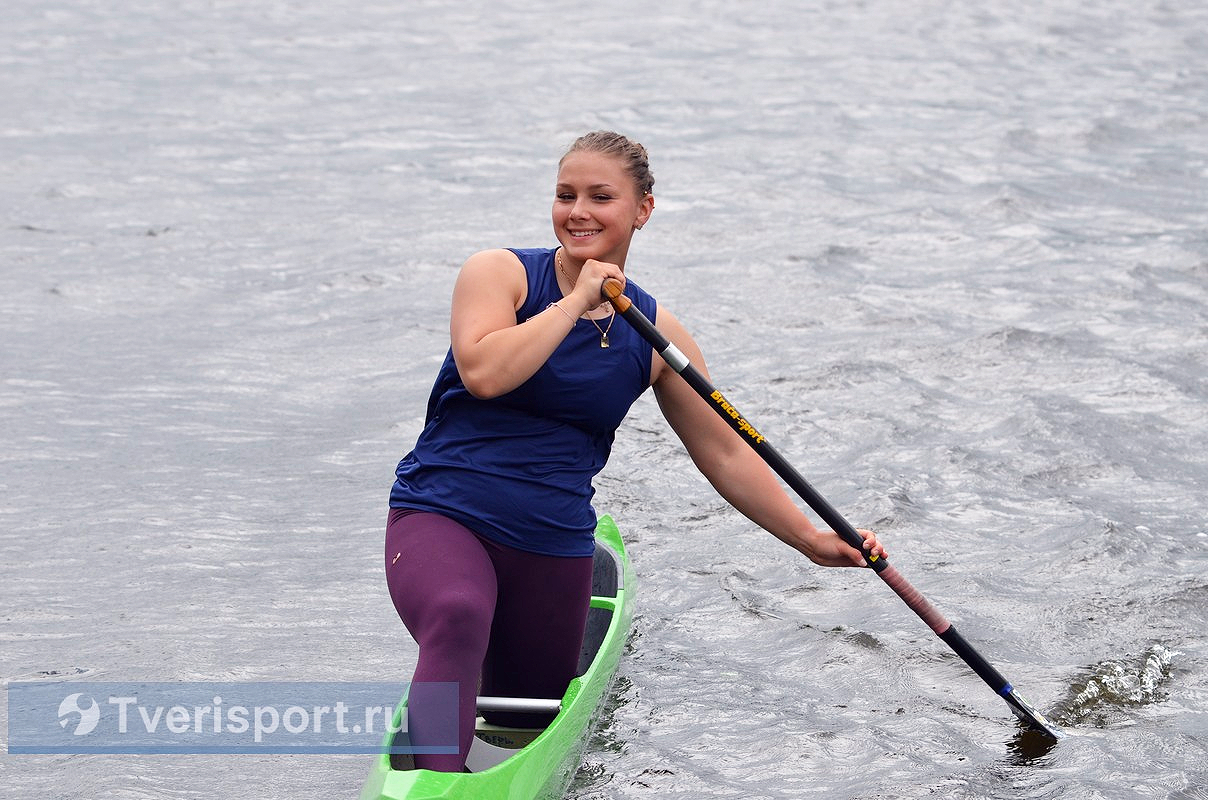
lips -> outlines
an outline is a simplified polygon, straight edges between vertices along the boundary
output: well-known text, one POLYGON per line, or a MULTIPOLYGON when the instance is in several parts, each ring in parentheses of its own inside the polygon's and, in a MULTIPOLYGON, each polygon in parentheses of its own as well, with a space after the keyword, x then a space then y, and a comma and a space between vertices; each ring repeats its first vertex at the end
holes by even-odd
POLYGON ((576 239, 585 238, 599 234, 602 229, 594 229, 590 230, 580 230, 578 231, 574 230, 568 231, 571 237, 576 239))

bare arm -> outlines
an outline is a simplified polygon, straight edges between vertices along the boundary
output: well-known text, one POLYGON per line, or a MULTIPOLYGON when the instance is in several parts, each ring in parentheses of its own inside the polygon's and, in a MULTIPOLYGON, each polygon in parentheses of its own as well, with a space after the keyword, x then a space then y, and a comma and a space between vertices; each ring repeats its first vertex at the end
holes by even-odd
POLYGON ((614 265, 591 261, 584 265, 582 278, 571 294, 521 324, 516 324, 516 313, 526 298, 527 284, 524 267, 514 253, 506 250, 490 250, 474 254, 462 267, 454 287, 451 313, 450 332, 453 355, 463 382, 472 394, 481 398, 496 397, 514 389, 536 373, 567 335, 581 314, 599 303, 598 288, 607 276, 624 281, 623 273, 614 265), (589 289, 593 284, 596 288, 594 295, 589 289))
MULTIPOLYGON (((662 412, 685 446, 694 463, 722 497, 753 522, 819 564, 826 566, 863 566, 863 554, 847 545, 834 533, 817 529, 784 490, 769 467, 674 370, 660 362, 654 372, 654 389, 662 412)), ((708 375, 699 349, 692 338, 673 315, 660 307, 658 319, 660 329, 703 374, 708 375)), ((865 540, 864 550, 884 557, 884 551, 872 532, 860 531, 865 540)))

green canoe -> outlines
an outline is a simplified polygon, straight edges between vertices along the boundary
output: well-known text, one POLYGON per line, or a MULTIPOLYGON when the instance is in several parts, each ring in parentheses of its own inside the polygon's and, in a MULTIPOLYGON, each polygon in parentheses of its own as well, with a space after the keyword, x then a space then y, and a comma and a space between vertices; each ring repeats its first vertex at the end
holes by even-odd
MULTIPOLYGON (((487 725, 480 716, 467 764, 469 773, 444 773, 414 769, 409 755, 383 753, 374 764, 360 796, 361 800, 419 800, 423 798, 463 798, 467 800, 561 798, 575 773, 599 703, 611 684, 631 623, 632 570, 619 531, 610 516, 598 519, 592 595, 577 679, 572 680, 560 702, 555 700, 503 698, 479 698, 479 708, 558 711, 551 724, 543 730, 504 728, 487 725)), ((396 729, 405 718, 405 697, 394 713, 396 729)), ((392 734, 383 744, 389 749, 397 738, 392 734)))

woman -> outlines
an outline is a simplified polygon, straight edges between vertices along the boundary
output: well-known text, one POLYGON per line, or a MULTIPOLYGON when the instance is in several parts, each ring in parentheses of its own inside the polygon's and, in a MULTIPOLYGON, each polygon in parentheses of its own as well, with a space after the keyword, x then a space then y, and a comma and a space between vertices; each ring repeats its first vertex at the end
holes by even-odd
MULTIPOLYGON (((625 293, 702 372, 704 361, 693 339, 675 317, 625 276, 626 258, 634 232, 646 223, 654 210, 653 181, 644 147, 616 133, 595 131, 578 139, 560 161, 551 220, 560 246, 549 250, 490 250, 473 255, 460 270, 451 299, 451 345, 428 404, 426 424, 413 451, 400 462, 391 496, 386 542, 386 571, 393 603, 420 647, 408 718, 413 744, 425 741, 426 700, 415 688, 427 682, 459 683, 459 754, 415 756, 418 768, 461 771, 473 732, 475 693, 508 696, 559 698, 574 675, 587 612, 595 522, 591 480, 606 464, 615 431, 636 398, 652 386, 661 410, 701 471, 725 499, 759 526, 823 566, 863 566, 865 556, 831 532, 815 529, 755 452, 626 324, 615 325, 615 312, 601 297, 602 282, 610 277, 625 284, 625 293)), ((862 531, 866 553, 885 555, 874 533, 862 531)))

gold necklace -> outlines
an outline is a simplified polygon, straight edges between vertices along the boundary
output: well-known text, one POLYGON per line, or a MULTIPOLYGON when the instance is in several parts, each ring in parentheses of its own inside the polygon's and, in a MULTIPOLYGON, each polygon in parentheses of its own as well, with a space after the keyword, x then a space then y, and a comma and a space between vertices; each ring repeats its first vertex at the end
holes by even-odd
POLYGON ((609 321, 605 329, 601 329, 595 320, 589 317, 588 319, 601 334, 600 345, 601 348, 607 348, 610 346, 608 334, 609 331, 615 318, 615 309, 613 309, 609 317, 609 321))
MULTIPOLYGON (((615 320, 615 308, 610 305, 610 312, 608 324, 605 328, 601 328, 593 318, 587 316, 587 318, 599 332, 601 336, 600 343, 601 348, 609 348, 610 344, 608 335, 612 325, 615 320)), ((559 248, 556 255, 556 263, 559 270, 570 284, 573 290, 575 283, 562 266, 561 248, 559 248)))

